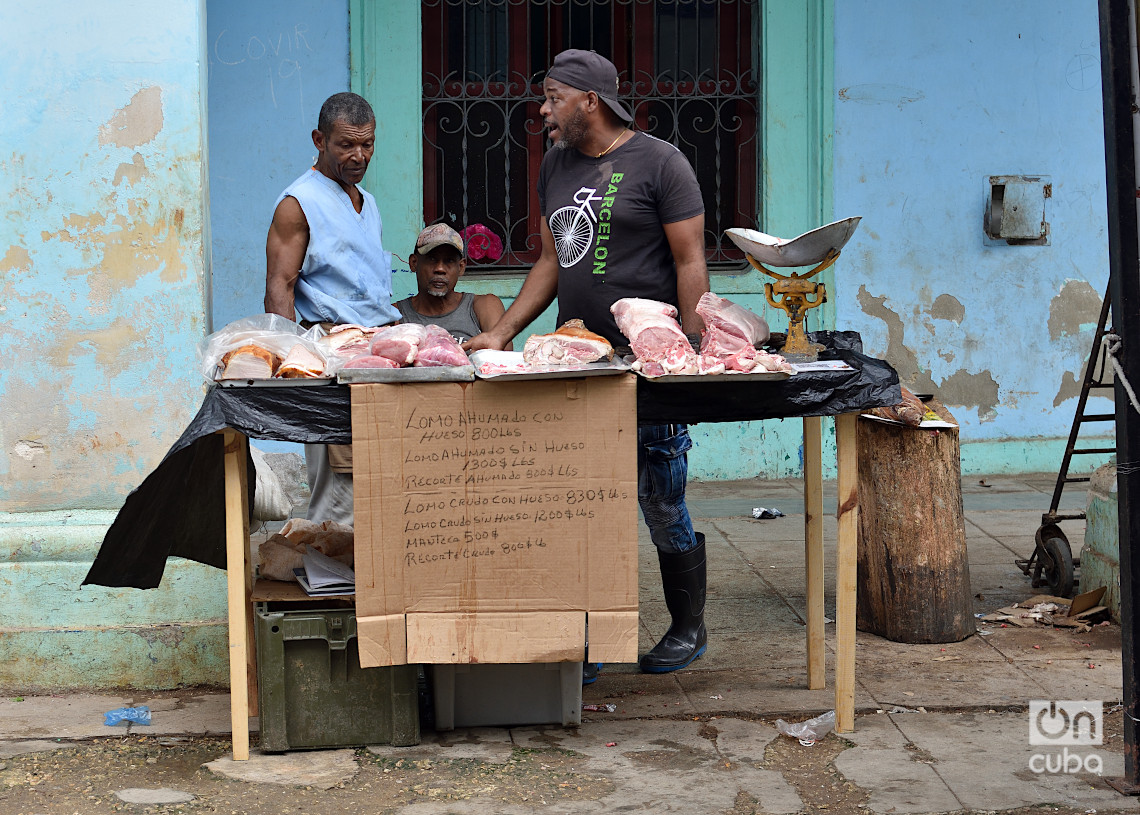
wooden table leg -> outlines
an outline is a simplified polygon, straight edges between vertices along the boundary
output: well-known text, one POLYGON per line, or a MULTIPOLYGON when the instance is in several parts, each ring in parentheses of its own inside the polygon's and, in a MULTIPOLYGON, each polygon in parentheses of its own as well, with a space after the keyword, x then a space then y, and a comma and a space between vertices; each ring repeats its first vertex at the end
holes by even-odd
POLYGON ((821 421, 819 417, 804 417, 803 422, 804 460, 805 532, 807 658, 808 689, 821 689, 825 687, 824 594, 823 519, 821 421))
POLYGON ((858 517, 857 484, 856 425, 858 414, 848 413, 836 417, 838 512, 836 591, 836 629, 837 637, 836 660, 836 732, 850 732, 854 730, 854 707, 858 517))
POLYGON ((249 544, 247 490, 247 439, 243 434, 227 428, 224 432, 224 456, 227 570, 228 624, 232 740, 234 760, 240 761, 249 759, 249 700, 247 632, 249 624, 249 576, 247 565, 249 544))

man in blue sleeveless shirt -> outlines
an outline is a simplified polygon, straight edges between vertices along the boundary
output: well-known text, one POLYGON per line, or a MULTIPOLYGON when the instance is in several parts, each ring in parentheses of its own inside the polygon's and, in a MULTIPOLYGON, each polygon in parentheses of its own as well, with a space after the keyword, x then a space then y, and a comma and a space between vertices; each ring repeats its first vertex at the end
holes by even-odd
MULTIPOLYGON (((374 196, 359 187, 375 148, 375 116, 367 100, 354 93, 338 93, 325 100, 311 138, 318 154, 315 166, 294 181, 277 200, 266 244, 267 270, 264 310, 298 321, 306 327, 316 323, 335 324, 350 323, 370 327, 398 322, 400 313, 392 306, 391 257, 382 246, 382 226, 374 196)), ((305 445, 311 495, 308 518, 319 521, 330 520, 351 524, 353 519, 351 459, 342 456, 340 466, 330 462, 329 454, 336 446, 305 445)))

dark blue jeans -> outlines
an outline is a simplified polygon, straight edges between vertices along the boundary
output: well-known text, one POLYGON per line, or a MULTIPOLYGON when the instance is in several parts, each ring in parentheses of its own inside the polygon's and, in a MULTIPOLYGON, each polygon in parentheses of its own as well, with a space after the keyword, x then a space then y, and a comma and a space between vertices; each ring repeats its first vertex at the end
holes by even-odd
POLYGON ((687 477, 687 451, 693 446, 685 424, 668 425, 644 426, 638 428, 638 495, 639 503, 653 542, 662 553, 678 553, 692 549, 698 544, 685 502, 685 493, 687 477))

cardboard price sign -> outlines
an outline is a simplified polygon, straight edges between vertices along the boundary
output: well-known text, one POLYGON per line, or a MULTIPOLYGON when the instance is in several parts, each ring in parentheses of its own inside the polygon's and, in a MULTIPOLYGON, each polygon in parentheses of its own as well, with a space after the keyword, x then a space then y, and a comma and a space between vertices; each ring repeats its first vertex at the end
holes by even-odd
POLYGON ((361 665, 469 661, 528 662, 583 659, 588 615, 592 655, 603 652, 636 652, 636 386, 631 376, 546 381, 353 385, 353 409, 357 614, 362 638, 361 665))

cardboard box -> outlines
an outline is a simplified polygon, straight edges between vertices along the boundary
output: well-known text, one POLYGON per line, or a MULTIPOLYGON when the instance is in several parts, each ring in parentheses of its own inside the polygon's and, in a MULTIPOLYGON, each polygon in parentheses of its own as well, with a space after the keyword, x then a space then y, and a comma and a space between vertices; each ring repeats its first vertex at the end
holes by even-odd
POLYGON ((637 656, 636 380, 630 375, 539 381, 353 385, 356 605, 361 666, 366 667, 419 663, 634 662, 637 656))

